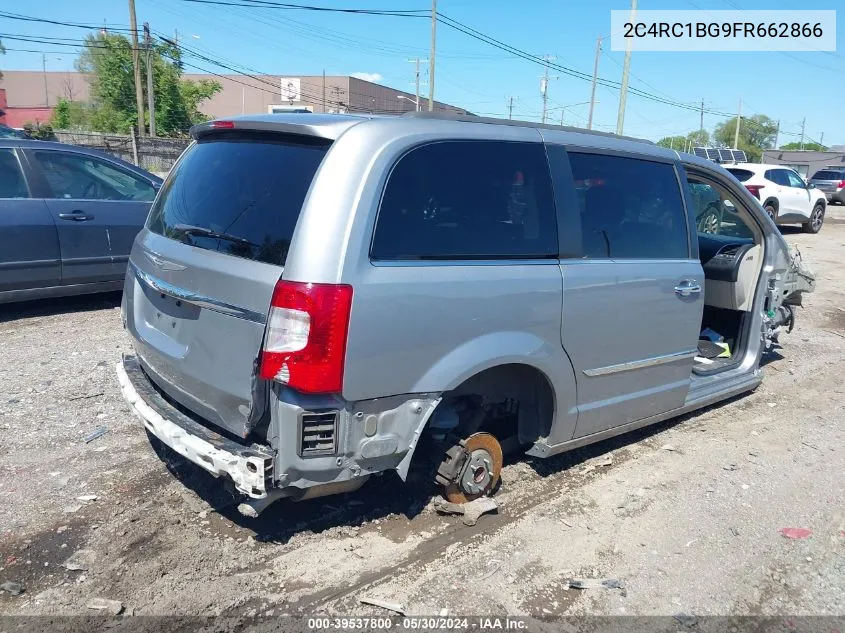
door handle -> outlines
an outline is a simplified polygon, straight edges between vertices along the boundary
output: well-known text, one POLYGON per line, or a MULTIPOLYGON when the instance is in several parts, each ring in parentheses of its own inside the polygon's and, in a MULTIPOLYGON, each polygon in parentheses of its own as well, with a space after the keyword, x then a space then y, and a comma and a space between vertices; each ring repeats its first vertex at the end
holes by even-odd
POLYGON ((688 297, 694 294, 700 294, 702 290, 701 286, 696 280, 686 280, 675 286, 674 290, 676 294, 682 297, 688 297))
POLYGON ((76 210, 71 213, 60 213, 58 216, 59 218, 64 220, 79 221, 86 221, 94 217, 87 215, 81 211, 76 210))

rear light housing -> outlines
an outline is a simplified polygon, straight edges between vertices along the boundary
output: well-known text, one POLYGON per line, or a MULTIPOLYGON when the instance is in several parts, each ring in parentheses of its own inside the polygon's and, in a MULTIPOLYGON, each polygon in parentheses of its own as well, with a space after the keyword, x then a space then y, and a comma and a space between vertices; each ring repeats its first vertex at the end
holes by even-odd
POLYGON ((839 181, 837 188, 845 188, 845 179, 839 181))
POLYGON ((761 185, 745 185, 746 189, 747 189, 760 201, 760 190, 764 187, 761 185))
POLYGON ((261 354, 259 374, 262 379, 278 381, 304 393, 339 393, 342 388, 346 346, 353 291, 350 285, 305 283, 280 280, 274 290, 265 333, 265 339, 261 354))
POLYGON ((234 129, 235 125, 233 121, 229 120, 215 120, 210 124, 213 129, 234 129))

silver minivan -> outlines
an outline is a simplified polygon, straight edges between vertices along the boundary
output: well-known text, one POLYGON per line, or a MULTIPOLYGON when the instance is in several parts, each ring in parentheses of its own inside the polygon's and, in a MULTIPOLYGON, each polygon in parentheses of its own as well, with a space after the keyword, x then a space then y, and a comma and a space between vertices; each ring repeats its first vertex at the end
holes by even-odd
POLYGON ((356 489, 374 474, 395 470, 404 480, 412 467, 429 471, 451 501, 462 502, 495 492, 506 451, 546 457, 672 417, 753 389, 761 382, 760 356, 794 320, 794 308, 815 280, 753 197, 723 167, 631 138, 521 122, 415 113, 400 117, 329 115, 265 115, 213 121, 192 129, 195 140, 167 177, 131 253, 121 311, 136 352, 116 365, 122 391, 150 434, 207 471, 229 480, 243 497, 242 511, 253 516, 278 497, 302 499, 356 489), (720 222, 700 233, 695 219, 715 206, 720 222))

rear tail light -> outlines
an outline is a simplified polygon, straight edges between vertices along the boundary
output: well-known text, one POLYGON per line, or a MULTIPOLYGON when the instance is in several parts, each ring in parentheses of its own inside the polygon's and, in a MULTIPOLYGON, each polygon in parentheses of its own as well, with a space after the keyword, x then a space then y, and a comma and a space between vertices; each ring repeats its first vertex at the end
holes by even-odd
POLYGON ((336 393, 342 390, 344 361, 353 290, 351 286, 332 284, 314 284, 279 280, 274 289, 261 357, 259 374, 262 379, 275 380, 305 393, 336 393))
POLYGON ((839 181, 837 188, 845 188, 845 179, 839 181))
POLYGON ((745 186, 751 193, 753 195, 759 200, 760 200, 760 190, 762 187, 762 185, 745 185, 745 186))
POLYGON ((235 125, 233 121, 227 120, 216 120, 211 122, 211 127, 215 129, 234 129, 235 125))

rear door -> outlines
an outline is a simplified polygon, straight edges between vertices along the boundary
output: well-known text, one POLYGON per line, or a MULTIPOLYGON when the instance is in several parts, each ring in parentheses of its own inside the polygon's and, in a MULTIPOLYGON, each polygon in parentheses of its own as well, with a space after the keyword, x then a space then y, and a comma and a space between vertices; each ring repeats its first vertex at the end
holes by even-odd
POLYGON ((135 338, 135 347, 143 367, 154 382, 173 399, 221 428, 245 438, 263 414, 267 399, 264 385, 256 377, 256 367, 273 290, 282 273, 290 242, 307 190, 331 142, 304 136, 228 131, 205 136, 188 149, 170 173, 154 205, 147 223, 132 251, 124 298, 127 327, 135 338))
POLYGON ((44 201, 35 197, 25 177, 18 151, 12 148, 0 148, 0 292, 6 291, 57 286, 61 284, 61 263, 57 230, 51 215, 44 201))
POLYGON ((766 171, 766 178, 772 181, 775 185, 779 204, 777 213, 778 217, 800 213, 803 208, 803 204, 791 182, 788 174, 789 170, 781 168, 766 171))
POLYGON ((85 153, 52 149, 29 149, 32 165, 41 172, 49 190, 46 203, 58 228, 62 255, 63 285, 121 280, 124 276, 130 250, 135 237, 143 225, 156 192, 151 182, 123 169, 117 164, 85 153))
POLYGON ((571 256, 560 261, 564 279, 561 341, 574 366, 577 383, 578 419, 575 437, 581 437, 681 407, 688 393, 702 315, 704 278, 674 163, 626 155, 612 155, 585 149, 569 148, 568 154, 560 147, 550 146, 549 154, 561 208, 568 209, 569 225, 560 231, 572 235, 571 256))

